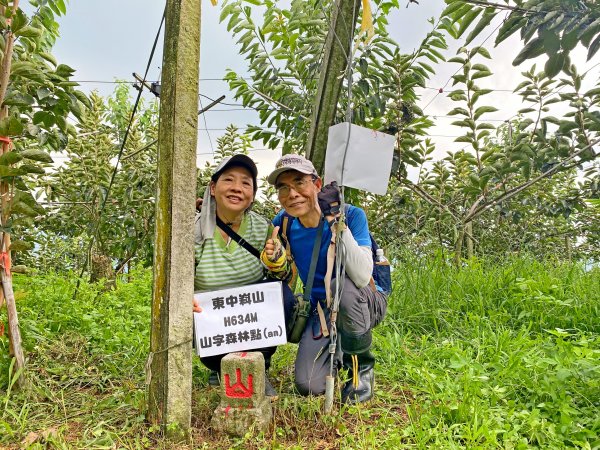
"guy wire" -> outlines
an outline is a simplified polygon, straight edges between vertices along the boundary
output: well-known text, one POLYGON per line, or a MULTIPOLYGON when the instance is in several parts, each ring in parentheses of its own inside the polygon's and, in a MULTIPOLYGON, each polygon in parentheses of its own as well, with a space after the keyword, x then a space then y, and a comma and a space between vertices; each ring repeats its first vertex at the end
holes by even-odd
MULTIPOLYGON (((101 224, 103 214, 118 170, 120 161, 135 117, 141 98, 143 89, 140 89, 133 107, 129 122, 122 141, 117 158, 106 193, 102 202, 98 216, 98 220, 91 237, 83 267, 78 279, 76 287, 74 292, 73 299, 76 299, 81 280, 87 268, 91 258, 91 252, 101 224)), ((144 74, 143 80, 145 81, 147 77, 157 45, 160 34, 165 20, 166 10, 166 5, 161 20, 151 51, 144 74)))

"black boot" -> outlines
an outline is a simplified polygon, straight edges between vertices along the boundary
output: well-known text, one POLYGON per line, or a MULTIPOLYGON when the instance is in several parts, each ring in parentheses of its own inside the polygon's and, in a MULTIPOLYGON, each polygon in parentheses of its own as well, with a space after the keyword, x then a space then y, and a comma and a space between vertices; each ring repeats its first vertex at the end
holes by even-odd
POLYGON ((371 352, 368 350, 359 354, 350 354, 344 353, 343 358, 343 363, 351 378, 347 381, 342 390, 342 403, 347 403, 352 404, 365 402, 373 398, 374 392, 374 367, 375 359, 371 352))
POLYGON ((361 336, 353 336, 340 332, 343 355, 343 365, 348 371, 350 378, 345 384, 341 391, 342 403, 347 403, 352 404, 365 402, 373 398, 374 392, 374 369, 375 359, 370 350, 372 339, 370 331, 361 336))

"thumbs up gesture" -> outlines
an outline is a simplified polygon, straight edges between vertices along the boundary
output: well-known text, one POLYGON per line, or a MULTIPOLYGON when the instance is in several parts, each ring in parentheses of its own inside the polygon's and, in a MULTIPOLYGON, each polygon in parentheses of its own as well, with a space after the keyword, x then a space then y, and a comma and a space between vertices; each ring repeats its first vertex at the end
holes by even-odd
POLYGON ((271 237, 267 240, 264 248, 264 252, 266 257, 269 261, 274 262, 278 261, 281 257, 282 253, 282 245, 280 240, 278 234, 280 227, 276 226, 273 231, 271 237))

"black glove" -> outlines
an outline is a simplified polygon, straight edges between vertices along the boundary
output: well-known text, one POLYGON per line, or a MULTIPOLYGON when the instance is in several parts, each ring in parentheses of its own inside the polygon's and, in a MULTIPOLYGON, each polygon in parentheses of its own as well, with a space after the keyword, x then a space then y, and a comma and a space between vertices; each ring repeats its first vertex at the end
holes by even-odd
POLYGON ((340 191, 336 181, 334 181, 329 184, 324 186, 317 196, 319 206, 324 216, 337 215, 340 211, 341 198, 340 191))

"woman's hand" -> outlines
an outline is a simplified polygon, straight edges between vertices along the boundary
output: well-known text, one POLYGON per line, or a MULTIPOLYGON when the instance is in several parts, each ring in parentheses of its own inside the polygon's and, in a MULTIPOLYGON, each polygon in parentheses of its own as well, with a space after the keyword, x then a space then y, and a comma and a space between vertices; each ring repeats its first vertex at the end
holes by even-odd
POLYGON ((193 312, 199 313, 202 312, 202 308, 199 305, 199 303, 197 299, 195 298, 193 298, 193 312))

